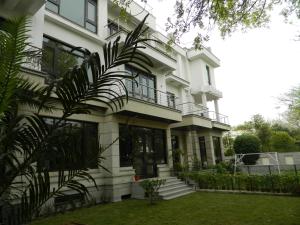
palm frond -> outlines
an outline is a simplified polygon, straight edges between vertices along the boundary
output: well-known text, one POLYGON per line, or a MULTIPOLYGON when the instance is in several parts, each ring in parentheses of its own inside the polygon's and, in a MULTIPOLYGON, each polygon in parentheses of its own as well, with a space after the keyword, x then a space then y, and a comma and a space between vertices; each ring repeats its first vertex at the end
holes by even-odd
POLYGON ((0 95, 0 115, 4 114, 3 113, 8 107, 17 85, 17 80, 15 79, 19 74, 20 67, 24 63, 24 59, 26 55, 26 50, 28 35, 27 35, 29 23, 25 16, 17 19, 12 19, 5 22, 1 28, 3 32, 0 32, 0 95))

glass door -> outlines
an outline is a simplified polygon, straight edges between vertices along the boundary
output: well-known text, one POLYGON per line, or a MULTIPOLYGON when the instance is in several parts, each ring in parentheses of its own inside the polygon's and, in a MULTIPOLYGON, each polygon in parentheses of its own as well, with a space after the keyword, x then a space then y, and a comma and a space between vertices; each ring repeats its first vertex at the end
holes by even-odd
POLYGON ((205 141, 205 137, 203 136, 204 137, 199 137, 199 143, 200 151, 200 155, 201 159, 202 167, 206 167, 207 165, 207 157, 206 148, 205 141))
POLYGON ((134 149, 133 166, 136 171, 136 175, 140 176, 142 178, 149 178, 157 176, 157 172, 156 165, 155 156, 152 130, 151 129, 143 128, 137 128, 136 137, 133 139, 135 139, 134 144, 134 149))

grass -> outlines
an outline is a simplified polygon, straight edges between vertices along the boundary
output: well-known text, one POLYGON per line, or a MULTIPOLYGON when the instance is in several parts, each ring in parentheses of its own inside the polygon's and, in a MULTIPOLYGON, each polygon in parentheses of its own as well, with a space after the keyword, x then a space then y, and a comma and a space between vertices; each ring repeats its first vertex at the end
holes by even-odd
POLYGON ((155 205, 149 205, 147 201, 141 200, 127 200, 116 203, 104 204, 89 208, 80 209, 72 212, 69 212, 44 219, 34 221, 31 225, 62 225, 71 221, 91 225, 192 225, 286 225, 300 225, 300 197, 294 197, 276 196, 254 195, 231 194, 215 193, 206 193, 198 192, 183 197, 168 201, 162 201, 155 205))

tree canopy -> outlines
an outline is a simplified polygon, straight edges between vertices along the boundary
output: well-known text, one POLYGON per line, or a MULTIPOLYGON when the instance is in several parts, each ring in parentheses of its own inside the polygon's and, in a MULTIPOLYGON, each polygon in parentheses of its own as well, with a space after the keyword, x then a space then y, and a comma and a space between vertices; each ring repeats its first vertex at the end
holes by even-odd
MULTIPOLYGON (((270 14, 273 9, 278 6, 281 8, 281 14, 286 18, 293 14, 300 18, 300 0, 228 0, 224 1, 216 0, 176 0, 173 16, 168 18, 166 22, 166 31, 172 34, 172 41, 179 42, 182 35, 195 28, 197 32, 194 42, 194 47, 201 47, 205 41, 209 39, 210 32, 213 28, 217 28, 220 32, 221 36, 225 37, 238 30, 245 31, 250 29, 267 25, 270 20, 270 14)), ((121 7, 121 15, 124 15, 132 0, 114 0, 113 2, 121 7)), ((140 0, 141 3, 147 3, 147 0, 140 0)))

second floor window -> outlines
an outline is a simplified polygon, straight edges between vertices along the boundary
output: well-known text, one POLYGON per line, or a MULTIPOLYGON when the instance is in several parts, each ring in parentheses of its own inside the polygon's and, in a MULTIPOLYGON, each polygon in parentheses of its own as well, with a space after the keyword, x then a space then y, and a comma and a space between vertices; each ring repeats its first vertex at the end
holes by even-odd
POLYGON ((133 81, 128 79, 125 83, 129 96, 131 96, 140 99, 152 102, 156 102, 155 80, 155 77, 142 71, 130 66, 126 66, 125 69, 134 76, 138 75, 135 79, 136 82, 133 81))
POLYGON ((211 81, 210 69, 208 65, 206 65, 206 71, 208 83, 210 86, 212 84, 211 81))
POLYGON ((96 33, 97 31, 97 4, 96 0, 47 0, 46 5, 46 9, 53 12, 58 14, 71 21, 83 27, 92 32, 96 33))
POLYGON ((72 51, 73 47, 53 39, 49 37, 44 37, 43 40, 43 49, 42 66, 42 70, 55 77, 59 76, 65 73, 70 69, 77 65, 80 65, 83 61, 84 56, 82 52, 80 51, 72 51))

